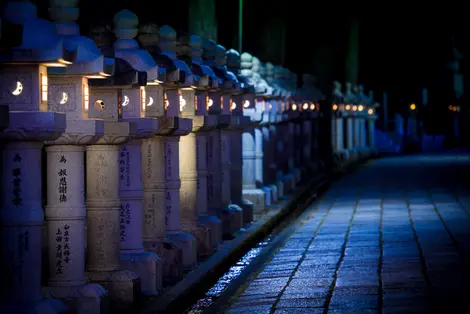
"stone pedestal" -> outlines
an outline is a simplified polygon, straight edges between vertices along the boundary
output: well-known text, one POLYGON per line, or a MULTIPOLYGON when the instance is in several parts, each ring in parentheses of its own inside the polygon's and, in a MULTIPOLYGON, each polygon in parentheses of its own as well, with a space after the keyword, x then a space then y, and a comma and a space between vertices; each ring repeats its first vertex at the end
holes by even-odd
POLYGON ((243 145, 243 198, 253 203, 254 214, 255 216, 260 214, 264 211, 265 207, 265 195, 264 191, 257 188, 256 183, 256 154, 255 133, 255 129, 248 127, 243 133, 242 137, 243 145))
MULTIPOLYGON (((165 152, 165 182, 166 186, 165 191, 165 221, 167 238, 172 242, 182 249, 182 263, 184 268, 188 270, 194 267, 197 261, 197 243, 195 237, 188 233, 181 232, 180 192, 181 186, 179 166, 179 144, 180 136, 169 136, 164 138, 165 152)), ((195 150, 191 153, 195 154, 195 150)))
POLYGON ((120 254, 121 266, 122 268, 136 273, 141 279, 141 288, 143 293, 147 295, 156 295, 162 287, 162 272, 163 262, 155 252, 145 252, 143 244, 143 198, 142 173, 142 154, 141 152, 142 140, 135 140, 120 147, 119 169, 120 189, 119 195, 120 199, 120 210, 119 214, 120 228, 120 244, 121 250, 120 254))
MULTIPOLYGON (((181 226, 183 231, 193 235, 197 241, 197 251, 200 256, 207 256, 213 252, 213 248, 210 235, 210 229, 203 225, 199 224, 198 190, 200 189, 200 184, 197 167, 198 159, 198 143, 196 133, 190 133, 189 135, 181 137, 179 144, 179 161, 181 185, 180 195, 181 201, 181 226)), ((194 119, 204 121, 204 116, 198 116, 194 119)), ((207 191, 205 194, 207 205, 207 191)), ((193 119, 193 127, 195 122, 193 119)), ((207 178, 203 181, 207 182, 207 178)))
POLYGON ((295 124, 289 121, 285 125, 284 143, 285 147, 285 157, 287 165, 287 170, 284 176, 284 188, 287 193, 291 193, 294 189, 296 185, 295 169, 294 154, 295 154, 294 145, 293 141, 295 140, 295 124))
POLYGON ((143 210, 144 219, 143 224, 143 233, 144 247, 148 250, 155 252, 159 257, 163 259, 163 279, 164 283, 170 283, 180 279, 183 273, 182 254, 182 250, 172 242, 167 239, 165 231, 166 225, 165 184, 165 138, 161 136, 156 136, 149 139, 144 139, 142 146, 143 182, 143 195, 144 197, 143 210))
POLYGON ((368 132, 367 136, 368 138, 369 146, 372 150, 376 150, 375 141, 375 118, 370 118, 367 120, 368 126, 368 132))
POLYGON ((272 203, 277 203, 279 199, 279 195, 278 188, 276 184, 276 165, 275 161, 276 155, 276 127, 274 124, 270 124, 263 129, 263 134, 265 141, 267 149, 267 153, 265 156, 267 157, 266 164, 266 170, 268 181, 268 186, 271 190, 272 203))
MULTIPOLYGON (((119 145, 126 141, 128 136, 107 138, 106 134, 99 144, 87 146, 86 152, 87 190, 86 194, 87 204, 87 263, 88 277, 90 282, 98 283, 108 290, 113 311, 122 311, 129 310, 135 306, 136 299, 141 290, 140 278, 133 272, 120 269, 120 211, 119 184, 120 180, 119 173, 119 162, 120 152, 119 145)), ((120 123, 120 127, 127 128, 130 124, 120 123)), ((117 127, 117 123, 109 122, 112 126, 117 127)))
POLYGON ((239 116, 240 122, 241 120, 240 127, 231 132, 230 146, 231 156, 231 198, 233 203, 239 205, 243 211, 243 224, 250 223, 253 219, 253 203, 244 199, 243 198, 243 151, 242 134, 244 126, 248 125, 249 121, 249 118, 244 116, 239 116))
POLYGON ((356 158, 356 155, 354 145, 354 118, 353 118, 349 116, 346 119, 346 134, 347 138, 346 143, 346 148, 349 154, 352 159, 356 158))
MULTIPOLYGON (((223 236, 229 238, 234 237, 236 232, 243 227, 243 211, 241 207, 235 203, 232 203, 231 195, 232 183, 231 177, 232 167, 231 162, 232 156, 231 135, 234 130, 232 129, 221 129, 220 133, 221 179, 221 200, 223 208, 222 216, 223 230, 223 236)), ((238 120, 237 117, 232 117, 231 128, 237 129, 238 120)))
POLYGON ((265 207, 270 207, 271 205, 272 196, 271 189, 264 185, 264 178, 263 174, 264 166, 264 161, 263 138, 263 131, 261 127, 254 129, 255 141, 255 179, 257 188, 261 189, 264 193, 264 203, 265 207))
POLYGON ((60 299, 72 308, 75 313, 106 313, 109 305, 104 298, 108 292, 101 286, 96 284, 87 284, 85 273, 85 265, 86 213, 84 189, 85 185, 85 176, 84 156, 85 146, 67 145, 54 145, 46 148, 47 154, 47 204, 45 211, 47 220, 49 276, 47 286, 44 290, 44 296, 60 299))
MULTIPOLYGON (((210 136, 209 132, 198 132, 196 135, 196 139, 197 181, 197 204, 199 211, 199 223, 209 229, 211 245, 212 250, 200 253, 208 255, 215 249, 216 250, 222 241, 222 223, 221 221, 213 210, 209 210, 209 198, 208 194, 209 186, 208 154, 213 154, 211 145, 211 151, 209 151, 208 141, 210 136)), ((213 120, 213 124, 209 124, 215 126, 217 122, 217 116, 205 116, 205 125, 208 125, 209 120, 213 120)))
POLYGON ((0 263, 4 276, 0 283, 0 312, 10 314, 17 313, 24 314, 39 311, 45 311, 49 313, 62 313, 67 309, 65 305, 57 300, 50 299, 42 300, 41 281, 42 265, 41 260, 43 215, 42 206, 41 154, 42 142, 9 142, 3 148, 1 202, 0 220, 1 224, 2 254, 0 263))

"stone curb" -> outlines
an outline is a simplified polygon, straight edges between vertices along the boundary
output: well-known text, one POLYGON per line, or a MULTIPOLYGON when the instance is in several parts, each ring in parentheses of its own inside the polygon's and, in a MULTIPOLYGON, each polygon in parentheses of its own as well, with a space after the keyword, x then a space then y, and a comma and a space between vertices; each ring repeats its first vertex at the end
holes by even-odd
POLYGON ((338 169, 334 169, 329 172, 325 172, 317 176, 308 182, 298 187, 292 195, 286 200, 269 209, 261 218, 256 221, 251 223, 247 229, 232 240, 226 241, 220 246, 219 250, 202 263, 193 271, 163 294, 155 299, 148 302, 144 306, 140 314, 152 314, 169 312, 176 313, 174 307, 179 301, 183 302, 183 299, 189 297, 193 291, 199 291, 205 288, 209 278, 218 277, 224 273, 233 262, 241 258, 245 252, 270 232, 287 215, 295 210, 295 206, 303 194, 313 190, 317 190, 328 182, 330 177, 335 177, 335 174, 340 176, 348 169, 353 168, 364 161, 357 161, 345 168, 338 169))

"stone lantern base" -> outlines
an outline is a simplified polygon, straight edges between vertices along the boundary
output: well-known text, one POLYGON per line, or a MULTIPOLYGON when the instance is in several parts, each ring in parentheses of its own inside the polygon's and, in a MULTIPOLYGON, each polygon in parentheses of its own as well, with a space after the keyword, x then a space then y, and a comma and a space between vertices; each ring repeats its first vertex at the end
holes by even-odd
MULTIPOLYGON (((73 313, 80 314, 101 314, 109 312, 109 300, 106 289, 97 284, 84 284, 86 285, 60 287, 48 286, 43 289, 43 295, 48 298, 58 299, 64 302, 69 308, 73 309, 73 313)), ((33 313, 53 313, 48 311, 45 312, 39 311, 33 313)))
POLYGON ((227 238, 230 239, 234 237, 237 232, 243 227, 243 210, 240 206, 233 204, 226 206, 222 212, 222 222, 223 238, 227 238))
POLYGON ((156 253, 162 260, 162 274, 163 285, 168 285, 178 281, 182 278, 184 270, 183 265, 183 252, 181 248, 177 246, 174 242, 170 241, 163 240, 158 242, 149 242, 145 241, 144 246, 146 250, 156 253))
POLYGON ((263 190, 257 189, 244 189, 243 192, 243 199, 245 199, 253 203, 253 207, 254 215, 255 217, 263 212, 266 206, 265 205, 265 194, 263 190))
POLYGON ((198 224, 195 230, 190 230, 189 233, 196 238, 197 244, 197 251, 198 257, 205 257, 210 255, 214 252, 214 248, 212 244, 211 237, 211 233, 210 229, 206 226, 201 224, 198 224))
POLYGON ((219 246, 222 241, 222 223, 220 219, 218 217, 214 216, 200 216, 199 219, 199 223, 203 226, 209 229, 210 234, 211 246, 214 250, 218 250, 219 246))
POLYGON ((152 252, 126 253, 121 253, 120 255, 121 267, 135 273, 141 278, 141 289, 143 294, 148 295, 155 295, 162 289, 163 267, 163 262, 161 258, 152 252))

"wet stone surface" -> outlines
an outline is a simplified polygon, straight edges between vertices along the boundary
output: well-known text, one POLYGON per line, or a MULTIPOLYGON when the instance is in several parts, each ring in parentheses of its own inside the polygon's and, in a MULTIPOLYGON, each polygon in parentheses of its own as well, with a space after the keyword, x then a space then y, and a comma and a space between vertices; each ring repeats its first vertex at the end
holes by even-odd
POLYGON ((420 155, 376 160, 335 183, 327 193, 315 204, 308 219, 299 224, 298 229, 272 257, 253 281, 247 284, 245 290, 225 309, 225 313, 355 313, 470 313, 470 300, 467 287, 470 277, 470 155, 420 155))

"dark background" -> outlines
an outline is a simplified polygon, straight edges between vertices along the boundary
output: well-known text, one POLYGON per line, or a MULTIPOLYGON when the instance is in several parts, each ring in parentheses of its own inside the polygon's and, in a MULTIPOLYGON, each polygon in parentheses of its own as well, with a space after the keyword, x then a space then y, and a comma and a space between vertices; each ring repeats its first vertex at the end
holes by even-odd
MULTIPOLYGON (((464 5, 450 2, 423 5, 406 2, 376 2, 372 4, 350 4, 346 3, 297 0, 244 0, 243 33, 243 51, 248 51, 262 60, 280 64, 299 74, 306 72, 316 75, 321 87, 335 79, 344 82, 347 76, 347 66, 346 60, 352 18, 359 22, 358 48, 359 52, 357 82, 376 92, 376 98, 380 101, 382 91, 387 91, 389 98, 389 111, 404 112, 410 102, 420 103, 422 87, 427 87, 429 94, 430 122, 447 110, 447 106, 456 100, 452 98, 450 74, 445 65, 452 59, 453 47, 457 47, 464 56, 469 37, 464 25, 466 18, 464 5)), ((121 9, 129 9, 137 14, 141 23, 152 22, 158 25, 169 24, 179 31, 191 31, 189 19, 200 19, 213 16, 218 42, 227 48, 238 48, 238 14, 239 0, 188 0, 166 1, 138 0, 127 1, 101 0, 80 0, 81 13, 79 22, 82 29, 82 34, 86 35, 88 24, 98 22, 112 24, 112 16, 121 9), (199 13, 191 15, 189 9, 195 2, 199 7, 199 13), (208 10, 210 3, 215 4, 215 11, 208 10)), ((40 17, 47 18, 48 0, 36 0, 40 17)), ((469 70, 463 58, 461 66, 464 75, 469 70)))

